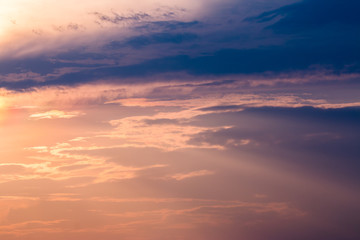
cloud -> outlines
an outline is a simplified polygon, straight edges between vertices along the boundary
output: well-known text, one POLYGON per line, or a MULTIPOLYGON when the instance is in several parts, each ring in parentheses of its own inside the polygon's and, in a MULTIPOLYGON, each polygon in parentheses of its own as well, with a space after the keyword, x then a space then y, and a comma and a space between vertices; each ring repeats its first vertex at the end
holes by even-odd
POLYGON ((170 176, 170 178, 174 179, 178 181, 179 181, 190 178, 204 176, 211 175, 215 173, 213 171, 205 170, 198 170, 200 171, 195 171, 187 173, 180 173, 170 176))
POLYGON ((115 41, 111 42, 104 47, 107 49, 117 49, 122 48, 128 46, 130 46, 135 49, 144 47, 155 44, 164 44, 168 43, 171 44, 181 44, 185 42, 195 40, 197 37, 197 35, 192 33, 168 33, 164 32, 162 33, 156 33, 149 35, 143 35, 132 37, 128 39, 127 39, 123 42, 115 41))
POLYGON ((167 125, 171 124, 170 125, 174 124, 176 125, 181 123, 181 121, 177 119, 169 119, 163 118, 161 119, 145 119, 144 122, 149 125, 167 125))
MULTIPOLYGON (((123 146, 134 147, 150 147, 159 148, 168 151, 175 150, 181 148, 189 148, 193 147, 192 145, 187 143, 192 134, 202 132, 205 128, 199 126, 181 125, 176 124, 177 120, 176 118, 169 122, 169 120, 164 120, 168 114, 162 113, 157 116, 152 120, 145 116, 124 118, 117 120, 113 120, 110 122, 116 129, 107 134, 101 135, 103 136, 116 139, 122 139, 127 143, 123 146)), ((178 117, 185 119, 190 118, 196 114, 196 112, 185 111, 177 113, 178 117)), ((199 147, 209 148, 218 147, 205 144, 199 147)))
POLYGON ((163 21, 152 21, 148 22, 144 25, 140 26, 137 26, 136 29, 142 30, 159 31, 159 29, 165 32, 176 30, 180 30, 185 31, 183 30, 188 29, 201 24, 200 23, 199 21, 187 21, 189 22, 183 21, 170 20, 166 21, 165 20, 163 21))
MULTIPOLYGON (((63 85, 67 85, 71 86, 99 81, 105 81, 117 84, 124 84, 134 82, 140 83, 158 81, 169 81, 165 79, 183 79, 185 74, 185 81, 192 77, 223 77, 241 75, 265 74, 272 71, 274 77, 278 74, 295 70, 306 72, 317 66, 331 66, 334 72, 342 72, 346 74, 359 72, 357 60, 358 55, 357 50, 345 50, 340 53, 336 50, 330 51, 324 48, 305 48, 297 46, 284 47, 269 47, 261 49, 252 49, 246 50, 230 49, 222 50, 208 56, 191 57, 187 55, 181 55, 148 60, 138 63, 122 66, 116 66, 112 65, 108 66, 83 68, 76 71, 49 78, 44 81, 40 82, 34 79, 24 79, 23 81, 11 82, 3 82, 1 86, 12 89, 24 89, 34 87, 39 87, 63 85), (309 62, 309 54, 313 56, 309 62)), ((46 71, 46 68, 39 70, 46 71)))
POLYGON ((0 57, 3 60, 15 59, 40 56, 51 56, 50 58, 59 53, 83 47, 93 50, 97 48, 101 45, 114 39, 131 37, 134 33, 134 28, 144 26, 148 23, 155 22, 169 22, 170 25, 176 25, 176 22, 191 22, 201 8, 199 7, 204 3, 199 1, 197 4, 192 4, 188 1, 174 1, 169 4, 168 2, 153 4, 143 0, 141 4, 136 4, 106 0, 100 4, 96 0, 85 4, 80 2, 75 8, 71 2, 66 0, 60 5, 52 1, 42 1, 42 6, 46 6, 47 12, 43 12, 41 7, 28 3, 24 4, 21 0, 16 0, 8 3, 2 8, 2 15, 4 19, 1 24, 2 26, 0 46, 1 46, 0 57), (20 9, 18 12, 13 9, 20 9), (68 10, 71 5, 71 11, 68 10), (67 12, 64 16, 63 12, 67 12))
MULTIPOLYGON (((54 87, 22 92, 2 90, 5 100, 12 106, 23 104, 36 105, 35 109, 16 108, 12 117, 25 118, 39 109, 49 109, 55 105, 70 112, 78 110, 87 114, 81 119, 71 118, 65 121, 24 121, 26 128, 34 131, 36 135, 25 133, 19 139, 9 133, 6 142, 20 141, 24 151, 16 144, 9 150, 15 153, 10 157, 1 149, 9 175, 3 174, 0 192, 2 196, 33 197, 29 204, 19 208, 4 204, 3 216, 5 220, 1 224, 4 238, 21 232, 23 238, 35 236, 52 239, 61 238, 64 234, 69 239, 109 237, 114 238, 166 239, 174 235, 192 239, 194 231, 201 233, 195 239, 218 239, 225 236, 228 240, 246 236, 267 239, 269 235, 279 239, 286 239, 300 228, 304 238, 323 236, 321 229, 324 223, 330 227, 331 234, 338 236, 347 235, 331 229, 345 229, 352 232, 355 228, 347 222, 356 222, 357 218, 349 213, 358 208, 356 185, 358 181, 357 166, 359 109, 355 107, 343 108, 342 104, 359 104, 334 97, 326 88, 327 98, 297 92, 281 91, 276 87, 274 92, 244 90, 237 81, 200 81, 151 83, 142 85, 85 85, 74 87, 54 87), (33 221, 60 221, 48 226, 33 221), (314 207, 313 201, 324 203, 322 208, 314 207), (339 227, 338 219, 341 215, 346 223, 339 227), (12 165, 18 165, 26 169, 25 173, 12 165), (47 134, 54 131, 55 126, 57 134, 47 134)), ((10 125, 10 132, 23 130, 10 125)))
POLYGON ((77 117, 83 115, 83 113, 74 111, 72 112, 67 112, 56 110, 52 110, 50 111, 44 112, 31 114, 29 117, 31 119, 37 120, 46 119, 67 119, 77 117))
POLYGON ((213 106, 204 108, 200 108, 199 110, 204 111, 212 111, 210 112, 217 111, 238 111, 242 109, 243 107, 244 106, 234 105, 222 105, 218 106, 213 106))
MULTIPOLYGON (((232 229, 237 225, 247 225, 247 219, 236 219, 235 215, 244 214, 252 216, 254 220, 260 219, 264 215, 270 215, 271 220, 281 222, 283 218, 292 221, 298 221, 304 217, 303 212, 283 202, 251 202, 210 200, 178 198, 171 199, 161 198, 134 198, 130 199, 112 198, 93 198, 74 201, 65 198, 71 195, 58 195, 51 195, 49 200, 43 201, 41 206, 39 201, 35 201, 31 204, 19 209, 12 209, 7 216, 8 220, 0 225, 1 235, 25 238, 32 236, 47 236, 56 239, 56 236, 65 232, 70 239, 75 239, 80 236, 88 239, 92 236, 120 236, 125 239, 130 239, 136 237, 142 238, 148 233, 160 240, 175 234, 182 237, 191 236, 192 229, 214 228, 221 230, 226 225, 232 229), (35 219, 31 218, 31 214, 35 212, 42 213, 35 219), (90 212, 84 206, 92 205, 90 212), (147 210, 143 210, 143 206, 147 206, 147 210), (14 220, 20 215, 20 219, 14 220), (75 217, 70 214, 76 213, 75 217), (110 210, 109 205, 113 206, 110 210)), ((253 227, 258 230, 264 223, 254 221, 253 227)), ((215 239, 205 232, 200 235, 210 239, 215 239)))
POLYGON ((26 174, 26 169, 25 167, 21 165, 9 164, 1 164, 0 167, 0 174, 3 175, 9 175, 18 174, 23 175, 21 174, 26 174))
POLYGON ((79 24, 75 23, 70 23, 66 25, 53 26, 54 30, 61 32, 68 31, 79 31, 87 29, 83 26, 79 24))
MULTIPOLYGON (((77 29, 83 25, 86 31, 71 31, 80 35, 59 47, 49 45, 53 52, 39 55, 4 59, 0 69, 0 73, 5 80, 0 85, 9 89, 25 89, 35 87, 74 85, 100 81, 107 81, 113 83, 134 83, 175 80, 186 80, 198 78, 221 81, 225 78, 244 79, 248 77, 281 78, 283 74, 297 74, 302 71, 302 80, 314 77, 322 68, 324 80, 330 76, 359 73, 359 35, 356 30, 358 16, 351 10, 357 8, 355 1, 344 1, 339 8, 336 1, 325 2, 321 0, 315 1, 303 1, 280 7, 283 1, 261 5, 238 3, 229 0, 225 4, 211 3, 204 12, 211 15, 202 14, 187 16, 191 9, 181 8, 157 8, 125 12, 116 10, 92 11, 91 17, 111 25, 103 28, 71 20, 52 26, 60 26, 64 29, 77 29), (260 11, 264 12, 243 21, 244 16, 260 11), (115 24, 122 22, 129 22, 126 30, 115 24), (23 75, 16 76, 16 81, 9 81, 13 73, 19 74, 19 70, 23 75), (279 7, 270 11, 263 11, 272 7, 279 7), (73 70, 64 72, 64 67, 73 70), (303 15, 307 15, 307 20, 303 21, 303 15), (24 76, 23 71, 31 74, 24 76), (244 8, 248 9, 243 16, 244 8)), ((21 51, 38 51, 32 49, 33 43, 21 51)), ((338 81, 344 79, 339 76, 338 81)), ((309 84, 315 81, 310 79, 309 84)))
POLYGON ((360 18, 355 9, 360 7, 359 1, 347 0, 341 2, 334 0, 304 0, 299 2, 282 7, 271 11, 265 12, 256 17, 248 18, 249 21, 254 20, 260 22, 267 22, 276 19, 280 19, 268 27, 279 33, 292 33, 305 32, 323 28, 328 26, 333 27, 337 27, 336 24, 339 24, 353 26, 360 26, 360 18), (306 18, 303 17, 306 13, 306 18))
POLYGON ((358 166, 357 158, 360 148, 359 144, 360 139, 358 134, 359 108, 349 108, 327 109, 309 107, 293 108, 269 107, 261 107, 257 108, 246 108, 242 111, 238 112, 221 112, 197 116, 193 120, 195 125, 206 119, 210 125, 209 118, 214 126, 225 125, 230 125, 230 128, 220 128, 214 131, 212 130, 205 131, 194 135, 188 144, 205 144, 223 146, 230 149, 254 152, 256 148, 259 154, 264 156, 272 155, 274 158, 289 154, 289 162, 285 159, 279 161, 285 164, 295 165, 306 170, 303 171, 315 172, 328 178, 335 179, 346 182, 359 181, 355 170, 358 166))
POLYGON ((131 21, 135 21, 136 22, 148 19, 151 17, 149 14, 143 12, 135 13, 132 14, 128 16, 123 16, 115 12, 111 12, 113 13, 110 15, 103 14, 99 12, 93 12, 92 14, 96 16, 100 22, 107 22, 115 24, 131 22, 131 21))

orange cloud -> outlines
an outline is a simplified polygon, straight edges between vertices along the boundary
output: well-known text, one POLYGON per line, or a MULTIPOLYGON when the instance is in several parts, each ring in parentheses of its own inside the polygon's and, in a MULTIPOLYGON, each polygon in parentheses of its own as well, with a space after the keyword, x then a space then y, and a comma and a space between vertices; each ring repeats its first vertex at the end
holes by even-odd
POLYGON ((67 112, 56 110, 53 110, 49 111, 40 113, 36 113, 29 115, 30 119, 38 120, 45 119, 56 119, 60 118, 67 119, 77 117, 83 115, 83 113, 74 111, 72 112, 67 112))
POLYGON ((206 170, 198 170, 200 171, 195 171, 187 173, 180 173, 170 176, 170 178, 174 179, 178 181, 179 181, 190 178, 204 176, 216 174, 212 171, 206 170))

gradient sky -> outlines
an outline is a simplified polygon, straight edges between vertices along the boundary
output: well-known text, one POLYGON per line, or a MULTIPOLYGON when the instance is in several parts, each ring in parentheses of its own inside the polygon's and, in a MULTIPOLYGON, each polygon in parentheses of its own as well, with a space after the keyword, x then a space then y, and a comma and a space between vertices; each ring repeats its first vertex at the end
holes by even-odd
POLYGON ((355 0, 138 0, 134 2, 123 0, 14 0, 0 0, 0 240, 186 240, 356 240, 360 239, 360 30, 360 2, 355 0))

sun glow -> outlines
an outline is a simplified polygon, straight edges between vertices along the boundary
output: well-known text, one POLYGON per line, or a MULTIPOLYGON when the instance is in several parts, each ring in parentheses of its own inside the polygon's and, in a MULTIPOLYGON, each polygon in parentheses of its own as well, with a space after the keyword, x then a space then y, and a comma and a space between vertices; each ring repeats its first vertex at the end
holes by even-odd
POLYGON ((6 106, 6 102, 4 97, 0 97, 0 110, 5 108, 6 106))

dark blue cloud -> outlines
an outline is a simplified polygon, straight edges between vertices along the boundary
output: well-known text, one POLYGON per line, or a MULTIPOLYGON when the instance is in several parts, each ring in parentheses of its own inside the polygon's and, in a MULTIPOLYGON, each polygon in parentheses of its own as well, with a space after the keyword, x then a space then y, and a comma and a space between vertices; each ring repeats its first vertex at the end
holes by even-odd
POLYGON ((141 48, 149 45, 158 44, 166 44, 164 43, 179 44, 189 41, 197 39, 197 35, 192 33, 170 33, 164 32, 162 33, 156 33, 148 35, 142 35, 130 38, 124 41, 113 41, 104 47, 107 49, 118 49, 123 48, 127 46, 131 46, 133 48, 141 48))
MULTIPOLYGON (((190 76, 199 77, 226 77, 230 75, 277 74, 305 71, 315 68, 327 69, 332 73, 360 73, 360 45, 359 16, 354 9, 358 9, 359 3, 355 1, 315 0, 307 0, 268 11, 244 21, 243 16, 239 12, 239 7, 222 9, 213 13, 213 19, 202 19, 208 22, 192 21, 188 22, 172 21, 151 21, 143 22, 134 28, 140 32, 137 36, 122 40, 117 40, 110 42, 98 52, 88 52, 87 47, 74 51, 66 52, 50 58, 38 58, 22 60, 4 61, 0 63, 0 74, 24 72, 32 72, 44 75, 55 72, 61 68, 78 66, 78 70, 58 76, 45 77, 41 83, 34 79, 24 79, 15 83, 1 83, 0 86, 15 89, 39 86, 56 85, 72 85, 102 80, 118 83, 158 81, 173 79, 181 79, 185 74, 188 81, 190 76), (112 63, 94 65, 77 63, 76 60, 111 60, 112 63), (132 61, 126 64, 126 59, 134 57, 137 61, 132 61), (259 29, 255 38, 251 29, 259 29), (272 39, 277 39, 283 44, 274 43, 272 39), (160 76, 165 74, 170 78, 165 79, 160 76), (252 46, 252 42, 256 42, 257 46, 252 46), (227 18, 226 11, 230 14, 227 18)), ((115 14, 109 16, 96 14, 106 21, 124 18, 115 14)), ((141 16, 136 15, 127 17, 136 19, 141 16)))
POLYGON ((349 26, 359 27, 360 23, 360 16, 357 11, 360 7, 360 2, 356 0, 345 0, 341 1, 337 0, 305 0, 300 2, 282 7, 275 10, 265 12, 256 17, 248 18, 246 19, 261 22, 267 22, 280 17, 282 18, 275 23, 268 27, 278 33, 291 33, 306 32, 329 26, 336 27, 341 24, 342 27, 349 26))
POLYGON ((236 105, 222 105, 218 106, 215 106, 203 108, 201 108, 198 110, 205 111, 223 111, 234 110, 238 110, 242 108, 242 106, 236 105))
MULTIPOLYGON (((102 68, 88 72, 94 76, 127 78, 128 77, 144 77, 163 73, 183 71, 193 75, 220 75, 262 73, 268 71, 279 72, 297 70, 305 70, 314 65, 332 65, 332 69, 343 70, 347 65, 356 64, 360 53, 360 47, 354 51, 354 49, 336 49, 330 50, 322 48, 304 47, 300 48, 291 47, 278 46, 274 47, 251 49, 225 49, 205 56, 191 57, 187 55, 180 55, 148 60, 141 63, 125 66, 102 68)), ((93 77, 86 74, 88 79, 93 77)), ((77 77, 81 78, 81 72, 77 77)))
POLYGON ((195 26, 200 25, 200 22, 198 21, 183 22, 181 21, 150 21, 152 22, 147 22, 147 23, 140 26, 136 27, 137 30, 161 30, 166 31, 181 30, 191 28, 195 26))
MULTIPOLYGON (((72 73, 65 74, 61 76, 39 84, 41 85, 71 85, 78 84, 100 80, 107 80, 119 83, 131 82, 135 81, 139 82, 154 81, 154 76, 165 73, 171 73, 175 74, 183 72, 195 76, 225 76, 235 74, 255 74, 269 72, 281 73, 302 70, 307 70, 314 65, 323 65, 335 71, 342 72, 360 72, 360 63, 358 59, 360 55, 360 49, 335 49, 330 50, 326 48, 300 47, 277 47, 237 50, 239 49, 230 49, 222 50, 210 55, 194 57, 186 55, 181 55, 147 60, 140 63, 124 66, 103 66, 96 68, 87 69, 72 73)), ((32 69, 41 72, 49 72, 49 70, 55 68, 49 61, 45 64, 38 65, 31 63, 32 69)), ((60 64, 62 65, 71 66, 71 64, 60 64)), ((7 87, 12 87, 10 82, 7 87)), ((21 82, 16 84, 21 87, 21 82)))
MULTIPOLYGON (((34 57, 32 58, 4 60, 0 62, 0 87, 4 87, 9 89, 20 90, 40 86, 47 86, 47 84, 55 79, 60 78, 69 72, 81 71, 81 69, 94 68, 102 66, 104 64, 82 63, 77 63, 76 60, 87 59, 94 59, 94 55, 101 57, 96 54, 83 53, 79 54, 69 52, 57 56, 57 59, 48 57, 34 57), (15 81, 9 81, 8 74, 17 74, 23 78, 15 81), (38 74, 34 80, 33 76, 34 74, 38 74), (66 58, 71 60, 66 61, 66 58)), ((67 84, 58 84, 62 86, 67 84)))
MULTIPOLYGON (((265 28, 271 30, 275 33, 287 39, 286 46, 302 49, 321 49, 322 52, 316 51, 312 54, 309 51, 309 62, 314 57, 322 56, 326 57, 326 52, 333 53, 339 52, 339 61, 350 56, 352 52, 359 53, 360 31, 357 30, 360 28, 360 16, 357 11, 360 7, 360 2, 355 0, 347 0, 343 1, 333 0, 305 0, 300 2, 282 7, 274 10, 265 12, 255 17, 246 18, 245 21, 261 23, 267 22, 271 24, 265 28)), ((352 59, 359 64, 359 57, 352 59)), ((330 60, 336 62, 334 58, 330 60)))
MULTIPOLYGON (((56 56, 56 60, 64 62, 67 61, 67 64, 73 66, 73 62, 79 60, 106 60, 106 59, 110 60, 114 58, 114 56, 107 54, 106 54, 99 52, 88 52, 86 48, 81 48, 77 49, 73 49, 69 51, 61 53, 56 56)), ((117 59, 121 58, 119 57, 121 56, 116 56, 117 59)), ((91 67, 90 63, 88 66, 90 65, 91 67)))
POLYGON ((44 57, 38 57, 34 58, 21 59, 9 60, 7 59, 0 62, 0 79, 1 75, 13 73, 34 72, 34 73, 45 74, 51 73, 58 69, 62 68, 71 67, 83 67, 86 65, 70 62, 63 62, 44 57))

